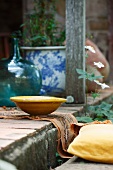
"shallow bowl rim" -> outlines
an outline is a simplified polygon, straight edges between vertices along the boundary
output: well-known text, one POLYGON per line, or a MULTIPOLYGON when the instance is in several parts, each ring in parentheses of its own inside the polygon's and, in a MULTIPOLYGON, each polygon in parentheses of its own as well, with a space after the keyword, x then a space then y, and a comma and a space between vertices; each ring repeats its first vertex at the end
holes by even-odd
POLYGON ((49 103, 53 102, 56 103, 54 102, 58 103, 62 103, 67 101, 67 99, 58 97, 44 96, 13 96, 15 97, 10 97, 10 100, 14 102, 20 102, 24 103, 22 102, 29 103, 46 103, 44 102, 49 103))

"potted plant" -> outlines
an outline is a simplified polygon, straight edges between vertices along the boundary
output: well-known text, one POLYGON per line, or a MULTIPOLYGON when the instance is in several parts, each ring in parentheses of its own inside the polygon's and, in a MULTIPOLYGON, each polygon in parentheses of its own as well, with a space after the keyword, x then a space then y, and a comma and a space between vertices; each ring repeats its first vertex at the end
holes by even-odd
POLYGON ((38 66, 42 74, 42 85, 41 94, 48 95, 60 96, 64 93, 65 87, 65 47, 63 43, 65 39, 65 33, 64 29, 61 28, 59 24, 55 19, 55 0, 49 0, 51 1, 45 0, 34 0, 34 7, 33 11, 26 15, 25 16, 25 22, 21 26, 23 29, 23 45, 21 48, 24 52, 26 59, 31 61, 38 66))

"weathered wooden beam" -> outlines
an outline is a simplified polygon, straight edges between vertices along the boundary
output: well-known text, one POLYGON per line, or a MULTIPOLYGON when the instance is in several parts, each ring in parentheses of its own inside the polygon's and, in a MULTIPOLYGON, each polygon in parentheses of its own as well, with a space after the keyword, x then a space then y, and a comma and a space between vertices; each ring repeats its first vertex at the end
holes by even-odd
POLYGON ((73 96, 71 97, 75 100, 71 103, 76 104, 81 104, 85 103, 85 80, 83 79, 78 79, 78 75, 76 71, 76 67, 77 68, 85 70, 85 52, 84 48, 85 44, 85 0, 66 0, 66 96, 73 96))

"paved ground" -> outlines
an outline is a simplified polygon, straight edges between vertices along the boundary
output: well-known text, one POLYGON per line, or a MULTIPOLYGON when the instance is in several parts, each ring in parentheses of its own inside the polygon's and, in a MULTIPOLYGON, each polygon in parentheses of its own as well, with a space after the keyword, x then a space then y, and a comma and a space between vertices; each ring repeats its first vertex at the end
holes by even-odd
MULTIPOLYGON (((49 142, 53 144, 54 144, 57 138, 53 137, 56 133, 51 123, 47 121, 37 121, 24 119, 20 120, 8 119, 0 119, 0 154, 3 158, 7 158, 7 161, 11 162, 16 166, 17 162, 20 167, 21 164, 22 168, 18 168, 19 170, 33 170, 35 169, 31 169, 31 163, 32 165, 36 167, 41 161, 38 162, 37 160, 39 157, 39 161, 42 157, 42 165, 46 165, 48 160, 47 159, 48 150, 47 146, 54 146, 52 145, 48 145, 45 143, 46 139, 51 138, 50 142, 48 139, 48 144, 49 142), (25 165, 29 164, 30 168, 26 168, 26 167, 23 169, 24 164, 25 165), (15 155, 17 150, 20 154, 20 158, 19 155, 15 155), (40 154, 39 155, 39 151, 37 152, 36 153, 38 147, 40 150, 40 154), (41 149, 40 149, 39 145, 43 146, 41 149), (20 146, 23 147, 23 149, 20 149, 20 146), (35 158, 37 159, 34 159, 34 153, 35 154, 35 158), (20 162, 15 161, 18 159, 20 162), (43 149, 46 152, 42 152, 43 149), (36 142, 40 142, 40 145, 38 143, 36 142), (27 164, 25 163, 27 159, 27 164)), ((113 165, 102 164, 96 163, 86 162, 74 160, 71 159, 60 167, 55 168, 55 170, 113 170, 113 165)), ((75 113, 76 110, 80 113, 83 108, 84 107, 64 107, 64 106, 60 108, 60 112, 68 113, 71 114, 75 113)), ((113 95, 113 88, 104 91, 95 103, 107 98, 113 95)), ((88 100, 89 104, 94 104, 90 97, 89 98, 88 100)), ((41 169, 38 168, 38 170, 45 170, 45 168, 42 169, 41 165, 40 167, 41 169)), ((53 149, 52 152, 53 154, 53 149)), ((52 156, 51 159, 53 158, 52 156)))
POLYGON ((113 170, 113 165, 111 164, 104 164, 91 162, 82 160, 83 159, 78 159, 75 157, 74 157, 62 165, 56 168, 55 170, 113 170))

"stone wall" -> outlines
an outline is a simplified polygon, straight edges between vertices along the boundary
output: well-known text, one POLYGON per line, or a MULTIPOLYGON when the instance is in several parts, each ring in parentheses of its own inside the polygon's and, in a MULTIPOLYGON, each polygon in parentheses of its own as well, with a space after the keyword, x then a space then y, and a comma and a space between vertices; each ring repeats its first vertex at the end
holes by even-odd
POLYGON ((97 0, 93 1, 89 0, 86 0, 86 33, 90 35, 92 35, 92 40, 97 44, 100 49, 104 54, 106 57, 107 59, 108 57, 108 48, 109 44, 108 39, 109 30, 108 19, 108 6, 107 2, 109 1, 105 0, 97 0))
MULTIPOLYGON (((109 47, 108 41, 108 37, 109 31, 108 33, 109 28, 108 21, 108 3, 107 5, 108 0, 96 0, 92 1, 90 0, 86 0, 86 32, 88 35, 92 35, 93 39, 92 39, 99 47, 106 57, 107 59, 108 57, 108 45, 109 47)), ((13 0, 5 1, 7 0, 0 0, 0 22, 1 26, 0 29, 0 33, 3 32, 11 32, 18 29, 20 25, 22 22, 23 16, 22 16, 25 11, 28 11, 32 9, 33 7, 33 0, 21 0, 16 2, 13 0), (23 2, 23 6, 22 8, 22 4, 23 2)), ((60 21, 63 26, 65 26, 65 0, 56 0, 57 11, 56 18, 56 19, 60 21)))
MULTIPOLYGON (((92 1, 90 0, 86 0, 86 36, 90 37, 94 43, 96 43, 100 49, 104 54, 106 57, 107 59, 108 57, 108 48, 109 44, 108 39, 109 30, 108 19, 108 7, 107 0, 96 0, 92 1)), ((56 16, 59 21, 63 23, 61 24, 65 24, 65 0, 57 0, 57 12, 58 12, 56 16)))

